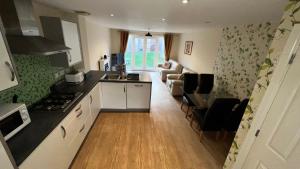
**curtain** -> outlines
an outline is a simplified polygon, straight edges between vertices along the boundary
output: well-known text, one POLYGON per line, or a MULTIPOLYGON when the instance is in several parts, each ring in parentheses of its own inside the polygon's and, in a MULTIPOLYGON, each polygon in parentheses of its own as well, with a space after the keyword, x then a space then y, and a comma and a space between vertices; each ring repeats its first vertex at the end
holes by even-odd
POLYGON ((172 50, 173 35, 171 34, 165 34, 164 36, 165 50, 165 59, 167 62, 170 58, 171 48, 172 50))
POLYGON ((128 41, 129 33, 128 31, 121 31, 120 34, 120 53, 125 54, 125 53, 127 46, 128 41))

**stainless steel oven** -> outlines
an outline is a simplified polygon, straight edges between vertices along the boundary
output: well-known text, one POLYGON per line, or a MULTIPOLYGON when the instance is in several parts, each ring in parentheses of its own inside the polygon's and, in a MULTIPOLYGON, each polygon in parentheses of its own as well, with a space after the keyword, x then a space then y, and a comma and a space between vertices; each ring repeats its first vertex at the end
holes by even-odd
POLYGON ((9 139, 21 130, 27 125, 31 122, 31 120, 27 109, 25 104, 0 104, 0 129, 6 141, 7 140, 9 139))

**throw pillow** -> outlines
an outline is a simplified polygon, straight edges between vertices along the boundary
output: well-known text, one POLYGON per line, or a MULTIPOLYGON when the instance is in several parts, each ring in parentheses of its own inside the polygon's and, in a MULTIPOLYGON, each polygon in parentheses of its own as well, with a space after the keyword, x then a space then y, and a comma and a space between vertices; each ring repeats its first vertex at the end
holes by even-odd
POLYGON ((182 73, 183 66, 180 64, 178 64, 175 69, 177 73, 182 73))
POLYGON ((171 65, 171 63, 167 62, 165 62, 162 66, 162 68, 166 69, 170 69, 171 65))

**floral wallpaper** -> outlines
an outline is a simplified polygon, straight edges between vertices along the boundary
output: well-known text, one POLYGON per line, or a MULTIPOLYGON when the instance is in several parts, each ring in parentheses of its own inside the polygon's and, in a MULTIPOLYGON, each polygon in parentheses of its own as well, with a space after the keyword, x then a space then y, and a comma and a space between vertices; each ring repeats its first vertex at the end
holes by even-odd
POLYGON ((251 24, 236 26, 231 26, 223 28, 222 35, 219 48, 217 57, 214 68, 214 73, 216 76, 216 91, 215 91, 218 96, 233 96, 242 99, 250 97, 252 91, 255 83, 257 80, 258 72, 261 64, 263 63, 273 36, 275 33, 276 25, 269 23, 263 23, 261 24, 251 24))
POLYGON ((18 102, 24 102, 29 105, 37 101, 49 93, 49 88, 55 81, 54 74, 58 69, 51 66, 50 61, 48 56, 31 56, 19 55, 13 57, 16 67, 19 78, 19 85, 17 86, 0 92, 0 103, 12 102, 13 95, 18 95, 18 102))
POLYGON ((223 167, 225 169, 231 169, 235 162, 241 146, 251 125, 253 118, 260 103, 270 82, 271 77, 273 73, 273 71, 282 52, 289 35, 294 25, 300 23, 300 0, 290 0, 288 5, 286 6, 284 15, 276 32, 273 38, 273 41, 270 48, 268 54, 267 52, 266 58, 264 62, 260 67, 258 78, 251 96, 250 101, 248 105, 244 115, 242 121, 230 150, 229 154, 223 167))

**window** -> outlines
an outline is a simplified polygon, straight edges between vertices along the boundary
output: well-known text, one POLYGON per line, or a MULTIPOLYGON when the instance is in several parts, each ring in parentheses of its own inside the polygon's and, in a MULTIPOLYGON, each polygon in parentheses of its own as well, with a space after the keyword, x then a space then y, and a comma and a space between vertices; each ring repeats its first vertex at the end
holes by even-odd
POLYGON ((165 53, 164 40, 163 36, 145 37, 146 36, 133 35, 129 35, 129 37, 127 47, 125 54, 125 60, 126 66, 128 70, 153 70, 156 68, 157 64, 163 63, 165 59, 165 53))

